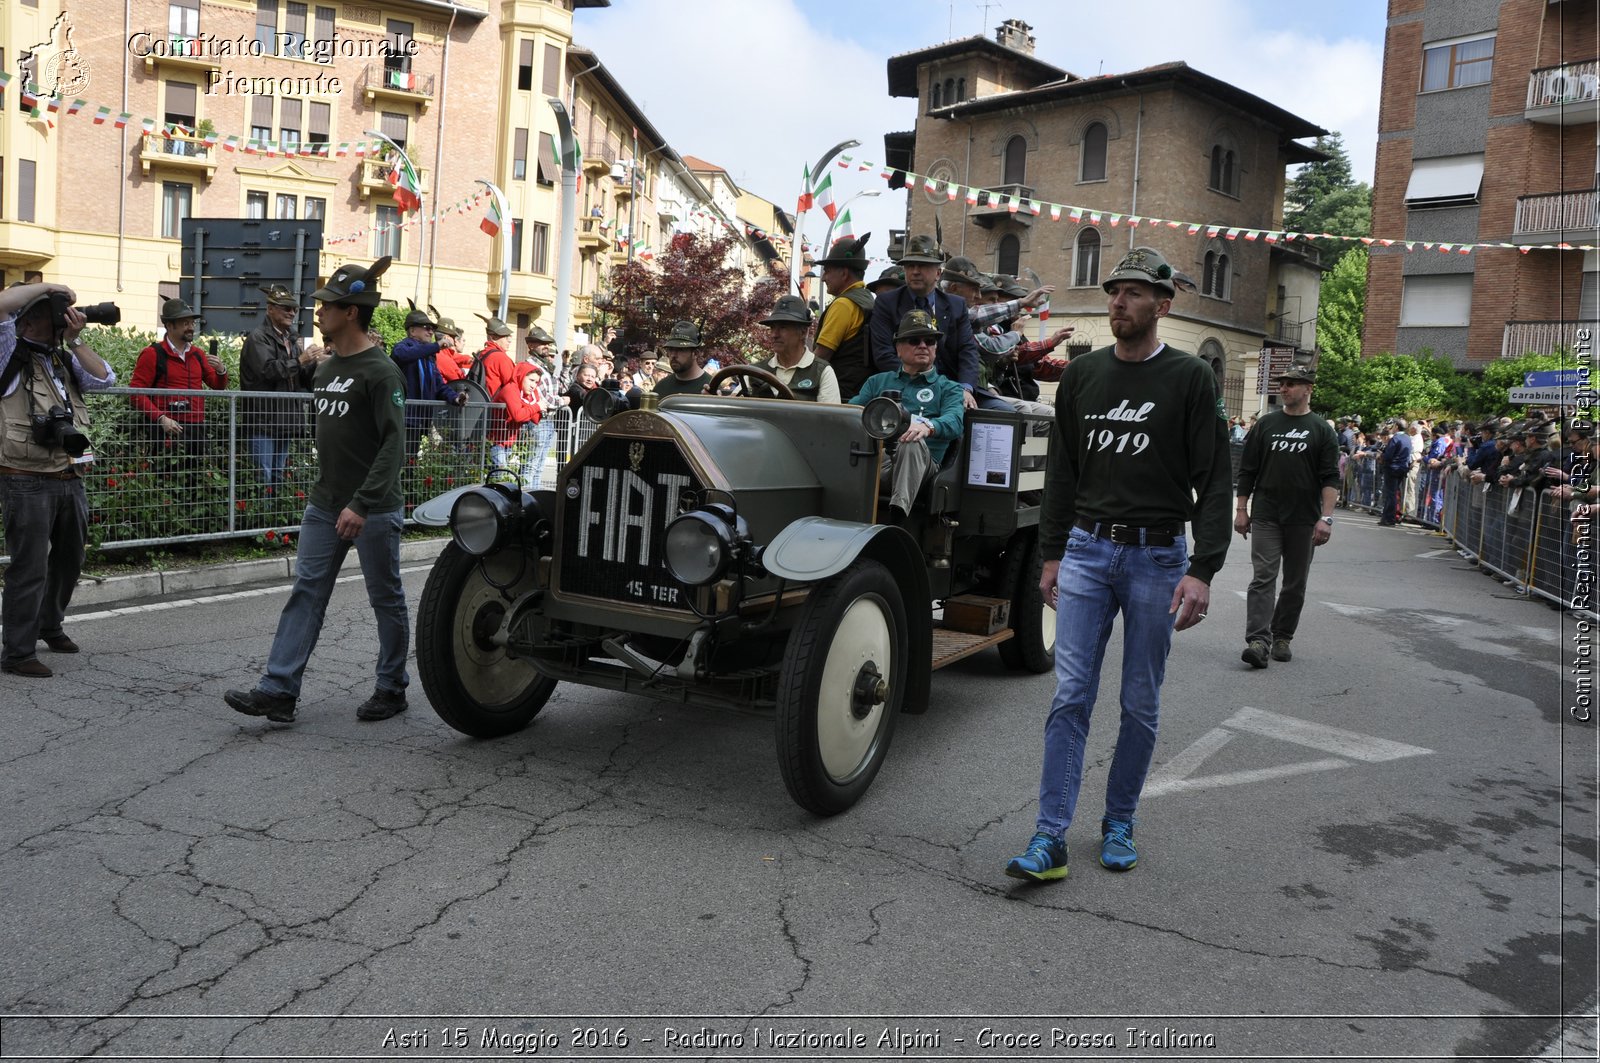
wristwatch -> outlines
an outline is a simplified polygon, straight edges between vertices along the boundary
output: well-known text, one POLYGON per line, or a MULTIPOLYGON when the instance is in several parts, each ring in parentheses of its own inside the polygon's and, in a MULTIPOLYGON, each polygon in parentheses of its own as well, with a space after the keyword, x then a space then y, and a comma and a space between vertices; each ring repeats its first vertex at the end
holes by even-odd
POLYGON ((1322 516, 1320 520, 1330 527, 1333 525, 1334 521, 1332 516, 1322 516))

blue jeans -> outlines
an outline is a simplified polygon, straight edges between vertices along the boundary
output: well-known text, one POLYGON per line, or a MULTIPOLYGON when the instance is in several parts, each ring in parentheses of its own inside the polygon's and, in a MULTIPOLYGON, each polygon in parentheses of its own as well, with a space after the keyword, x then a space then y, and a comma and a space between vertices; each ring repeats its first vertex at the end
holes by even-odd
POLYGON ((1175 619, 1169 612, 1173 593, 1187 569, 1186 539, 1179 535, 1172 546, 1119 545, 1076 528, 1071 531, 1058 575, 1056 662, 1057 688, 1046 724, 1037 830, 1063 837, 1072 820, 1081 783, 1086 740, 1099 686, 1101 668, 1115 616, 1121 612, 1124 626, 1121 687, 1121 726, 1107 782, 1105 816, 1131 822, 1151 763, 1157 734, 1160 692, 1175 619))
POLYGON ((290 449, 289 439, 267 435, 249 436, 249 446, 253 458, 262 471, 263 483, 270 488, 283 479, 283 473, 286 467, 290 449))
POLYGON ((0 475, 0 516, 11 558, 0 597, 0 625, 3 629, 3 662, 14 665, 35 657, 38 638, 63 635, 63 623, 84 559, 88 517, 85 487, 81 479, 64 480, 34 475, 0 475))
POLYGON ((542 472, 554 446, 556 430, 555 418, 552 413, 544 416, 533 429, 533 453, 532 464, 524 473, 524 487, 534 491, 542 483, 542 472))
POLYGON ((303 516, 296 560, 296 581, 280 618, 260 690, 273 695, 298 697, 306 665, 316 644, 340 568, 352 545, 356 548, 370 603, 376 617, 379 642, 376 689, 388 693, 403 692, 409 684, 406 665, 409 637, 408 611, 399 569, 399 546, 403 521, 400 510, 368 514, 363 529, 353 543, 339 538, 335 529, 337 514, 308 505, 303 516))

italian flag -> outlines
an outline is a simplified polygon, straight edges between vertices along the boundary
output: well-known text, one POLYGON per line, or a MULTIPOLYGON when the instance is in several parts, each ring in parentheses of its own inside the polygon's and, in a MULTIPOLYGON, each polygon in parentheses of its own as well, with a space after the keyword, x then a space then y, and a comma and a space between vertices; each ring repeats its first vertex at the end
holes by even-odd
POLYGON ((388 178, 394 189, 394 198, 401 213, 408 213, 419 209, 421 204, 420 193, 420 183, 416 173, 404 155, 398 155, 394 168, 390 171, 388 178))
POLYGON ((114 127, 120 130, 124 128, 132 117, 131 113, 127 112, 120 112, 114 122, 114 127))
POLYGON ((854 235, 850 212, 847 208, 839 217, 836 229, 838 239, 853 239, 854 235))
POLYGON ((98 106, 95 114, 92 120, 94 125, 101 125, 111 116, 110 107, 103 105, 98 106))
POLYGON ((68 106, 67 113, 70 116, 76 115, 89 101, 81 98, 77 98, 68 106))
POLYGON ((795 214, 802 214, 811 208, 815 199, 812 192, 811 177, 808 164, 804 164, 803 171, 802 192, 798 198, 795 214))
POLYGON ((390 71, 389 82, 391 87, 411 92, 416 86, 416 78, 414 74, 408 71, 390 71))
POLYGON ((824 213, 831 222, 838 216, 838 208, 834 201, 832 186, 832 175, 828 172, 818 186, 815 195, 815 203, 824 213))
POLYGON ((480 229, 492 238, 498 235, 501 225, 502 217, 497 198, 491 196, 487 211, 480 223, 480 229))
POLYGON ((149 118, 142 118, 141 123, 143 133, 147 135, 154 131, 155 124, 153 119, 149 118))

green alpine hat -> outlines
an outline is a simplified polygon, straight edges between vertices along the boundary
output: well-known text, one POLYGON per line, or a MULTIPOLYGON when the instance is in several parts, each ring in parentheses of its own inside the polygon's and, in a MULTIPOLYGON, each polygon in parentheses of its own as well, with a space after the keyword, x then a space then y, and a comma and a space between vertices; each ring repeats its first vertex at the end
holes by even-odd
POLYGON ((435 323, 426 311, 413 307, 404 320, 404 327, 408 330, 413 327, 435 328, 435 323))
POLYGON ((840 266, 864 275, 867 268, 868 260, 865 250, 866 244, 871 234, 867 233, 858 238, 842 238, 836 241, 826 257, 815 260, 816 266, 840 266))
POLYGON ((275 305, 295 309, 299 309, 296 295, 285 286, 281 284, 272 284, 261 287, 261 291, 270 305, 275 305))
POLYGON ((1273 380, 1282 381, 1315 383, 1315 371, 1308 366, 1292 365, 1274 375, 1273 380))
POLYGON ((1124 280, 1135 280, 1150 284, 1163 291, 1170 297, 1175 296, 1176 292, 1172 269, 1160 252, 1148 247, 1136 247, 1125 256, 1108 276, 1101 286, 1108 292, 1114 283, 1124 280))
POLYGON ((513 330, 507 323, 495 316, 487 316, 480 314, 475 314, 485 323, 487 333, 492 337, 501 338, 510 336, 513 330))
POLYGON ((461 330, 452 319, 440 316, 435 325, 436 332, 443 333, 455 339, 459 339, 462 335, 461 330))
POLYGON ((981 290, 985 277, 973 261, 964 256, 955 256, 945 263, 941 275, 941 280, 969 284, 981 290))
POLYGON ((905 282, 905 272, 903 267, 898 265, 891 265, 883 270, 876 279, 866 286, 868 290, 876 294, 886 290, 903 286, 905 282))
POLYGON ((934 316, 927 311, 913 310, 904 315, 894 336, 895 341, 931 336, 937 337, 942 335, 934 316))
POLYGON ((673 323, 666 339, 660 345, 665 348, 680 349, 697 349, 703 346, 702 338, 699 329, 691 320, 680 320, 673 323))
POLYGON ((779 324, 794 324, 809 325, 812 319, 810 308, 802 297, 790 294, 779 297, 770 315, 759 323, 768 326, 779 324))
POLYGON ((167 299, 163 304, 161 312, 161 320, 165 322, 197 318, 201 316, 189 307, 187 303, 180 298, 167 299))
POLYGON ((937 243, 933 237, 925 235, 917 235, 909 239, 899 260, 901 264, 915 263, 939 265, 944 264, 944 257, 937 243))
POLYGON ((377 307, 381 299, 378 282, 391 263, 391 256, 383 256, 369 266, 347 265, 339 267, 324 287, 313 292, 313 298, 328 304, 377 307))
POLYGON ((524 338, 529 342, 541 345, 555 343, 554 338, 540 326, 532 325, 527 332, 524 338))

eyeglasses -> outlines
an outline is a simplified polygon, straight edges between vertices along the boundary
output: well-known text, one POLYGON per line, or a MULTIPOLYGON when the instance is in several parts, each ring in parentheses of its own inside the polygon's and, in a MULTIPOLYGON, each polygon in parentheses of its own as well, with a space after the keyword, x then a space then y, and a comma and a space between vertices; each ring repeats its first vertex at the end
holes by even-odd
POLYGON ((923 337, 910 338, 899 341, 913 347, 925 347, 936 348, 938 342, 937 338, 923 337))

